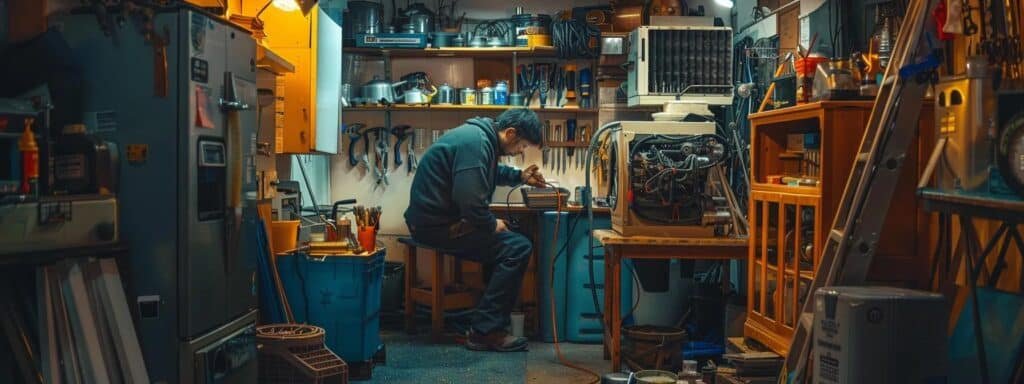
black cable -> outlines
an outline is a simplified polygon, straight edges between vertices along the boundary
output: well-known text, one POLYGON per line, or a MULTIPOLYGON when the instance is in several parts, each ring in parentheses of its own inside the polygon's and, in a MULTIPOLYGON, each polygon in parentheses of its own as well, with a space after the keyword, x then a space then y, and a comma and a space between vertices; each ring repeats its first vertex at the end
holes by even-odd
POLYGON ((557 56, 562 59, 589 59, 598 57, 601 54, 598 46, 591 46, 591 41, 596 41, 600 36, 600 31, 596 26, 586 22, 573 19, 568 20, 559 20, 552 22, 551 28, 552 36, 552 43, 556 50, 557 56))

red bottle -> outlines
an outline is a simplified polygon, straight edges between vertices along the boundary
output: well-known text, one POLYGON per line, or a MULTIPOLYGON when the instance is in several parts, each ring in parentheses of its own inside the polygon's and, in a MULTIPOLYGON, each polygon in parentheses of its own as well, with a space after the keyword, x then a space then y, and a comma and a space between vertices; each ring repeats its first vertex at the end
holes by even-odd
POLYGON ((31 126, 34 120, 33 118, 25 118, 24 123, 25 129, 19 140, 18 146, 22 157, 22 179, 21 190, 23 194, 29 194, 34 192, 37 186, 39 175, 39 149, 32 131, 31 126))

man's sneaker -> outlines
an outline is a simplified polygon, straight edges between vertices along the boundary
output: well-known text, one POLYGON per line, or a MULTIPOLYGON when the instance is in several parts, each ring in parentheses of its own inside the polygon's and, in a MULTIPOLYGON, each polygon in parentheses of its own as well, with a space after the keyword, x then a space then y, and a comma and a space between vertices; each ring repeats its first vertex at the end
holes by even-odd
POLYGON ((468 349, 478 351, 493 351, 504 352, 525 351, 528 346, 526 338, 509 335, 506 331, 502 330, 493 332, 485 335, 477 333, 475 330, 470 332, 469 337, 465 344, 468 349))

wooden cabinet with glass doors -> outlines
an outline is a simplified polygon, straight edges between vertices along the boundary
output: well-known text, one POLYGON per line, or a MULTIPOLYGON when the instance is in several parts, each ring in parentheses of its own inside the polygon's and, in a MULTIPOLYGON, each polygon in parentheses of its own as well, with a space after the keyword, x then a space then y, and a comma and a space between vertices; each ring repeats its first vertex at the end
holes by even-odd
MULTIPOLYGON (((750 213, 751 236, 748 263, 748 306, 744 334, 783 356, 787 353, 801 304, 806 297, 820 259, 827 231, 831 226, 871 112, 873 102, 856 101, 852 102, 819 102, 751 115, 751 190, 750 213)), ((918 139, 908 155, 900 182, 896 189, 877 254, 871 266, 870 279, 886 284, 914 287, 922 283, 928 264, 927 250, 928 219, 915 196, 916 181, 927 159, 921 159, 918 153, 931 153, 933 110, 927 102, 921 113, 918 139)))

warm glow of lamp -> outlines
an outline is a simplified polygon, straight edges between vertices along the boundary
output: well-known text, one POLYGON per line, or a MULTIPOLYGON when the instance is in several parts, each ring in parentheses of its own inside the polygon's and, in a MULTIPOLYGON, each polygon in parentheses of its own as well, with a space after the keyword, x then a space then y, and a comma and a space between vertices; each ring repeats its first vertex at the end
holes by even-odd
POLYGON ((715 0, 715 3, 720 6, 724 7, 731 8, 734 6, 734 2, 731 0, 715 0))
POLYGON ((301 9, 295 0, 272 0, 272 4, 278 9, 285 12, 293 12, 301 9))

